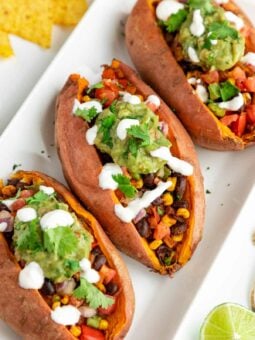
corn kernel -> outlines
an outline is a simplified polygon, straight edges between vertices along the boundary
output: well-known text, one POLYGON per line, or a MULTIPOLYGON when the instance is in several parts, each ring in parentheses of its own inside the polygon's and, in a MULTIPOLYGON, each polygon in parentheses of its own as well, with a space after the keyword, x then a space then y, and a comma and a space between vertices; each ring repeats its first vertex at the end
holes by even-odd
POLYGON ((233 78, 228 78, 228 82, 229 82, 233 85, 235 85, 235 79, 233 78))
POLYGON ((58 301, 54 302, 52 305, 52 309, 54 310, 58 307, 60 307, 61 303, 58 301))
POLYGON ((104 293, 106 292, 106 289, 103 283, 102 282, 98 282, 96 285, 98 289, 104 293))
POLYGON ((83 97, 83 101, 86 102, 90 101, 92 99, 87 95, 83 97))
POLYGON ((65 305, 68 304, 69 300, 69 298, 66 294, 61 300, 61 303, 65 305))
POLYGON ((184 218, 187 219, 190 217, 190 212, 185 208, 179 208, 177 211, 176 215, 184 218))
POLYGON ((181 242, 183 238, 184 234, 179 234, 181 235, 177 235, 173 236, 173 240, 176 242, 181 242))
POLYGON ((243 94, 243 98, 246 105, 247 105, 251 103, 251 97, 250 93, 243 93, 242 96, 243 94))
POLYGON ((103 319, 102 319, 99 324, 99 328, 100 330, 104 330, 108 329, 108 325, 109 325, 107 320, 103 319))
POLYGON ((166 180, 169 181, 171 181, 172 184, 171 185, 167 190, 171 192, 173 192, 175 190, 177 181, 177 177, 170 177, 166 180))
POLYGON ((152 241, 149 245, 150 249, 155 250, 158 248, 159 248, 159 246, 163 243, 162 240, 156 240, 152 241))
POLYGON ((141 95, 137 95, 140 99, 142 103, 144 101, 144 97, 141 95))
POLYGON ((61 299, 59 295, 54 294, 53 297, 53 302, 59 302, 61 299))
POLYGON ((119 68, 120 64, 120 62, 118 60, 114 59, 113 58, 111 66, 114 70, 115 69, 119 68))
POLYGON ((135 182, 134 184, 135 188, 140 189, 143 187, 143 182, 142 178, 136 181, 135 182))
POLYGON ((81 327, 77 326, 71 326, 70 328, 70 332, 71 332, 73 336, 78 337, 81 335, 81 327))
POLYGON ((161 220, 164 224, 170 227, 175 224, 176 224, 176 220, 175 219, 168 216, 169 215, 164 215, 161 220))
POLYGON ((165 206, 169 206, 173 204, 173 196, 169 193, 165 193, 163 196, 163 201, 165 206))

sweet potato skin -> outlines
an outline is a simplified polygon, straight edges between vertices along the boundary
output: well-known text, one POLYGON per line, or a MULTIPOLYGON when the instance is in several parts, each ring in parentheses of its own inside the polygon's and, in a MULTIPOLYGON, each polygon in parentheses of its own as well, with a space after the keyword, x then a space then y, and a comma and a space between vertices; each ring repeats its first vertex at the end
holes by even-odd
MULTIPOLYGON (((157 25, 152 6, 155 0, 138 0, 131 13, 128 18, 125 31, 126 33, 126 43, 130 56, 143 79, 154 88, 170 107, 174 108, 178 116, 196 143, 206 148, 220 151, 233 150, 241 150, 248 146, 254 144, 254 142, 246 143, 225 127, 193 92, 191 85, 189 84, 183 71, 175 59, 170 49, 165 40, 161 30, 157 25)), ((248 19, 232 1, 235 13, 239 13, 244 18, 248 25, 251 25, 248 19)), ((250 50, 255 50, 255 33, 253 33, 254 39, 250 43, 250 50)))
MULTIPOLYGON (((136 229, 132 223, 125 223, 119 220, 114 212, 114 204, 117 202, 114 193, 110 190, 102 190, 98 184, 98 177, 102 168, 102 164, 96 149, 87 144, 85 137, 85 133, 89 126, 81 118, 75 117, 72 113, 73 102, 77 95, 78 84, 70 77, 57 99, 55 132, 58 151, 66 179, 72 189, 81 200, 98 219, 113 242, 118 248, 127 254, 145 265, 154 269, 162 274, 167 274, 167 272, 154 255, 154 260, 151 255, 149 247, 145 245, 136 229)), ((191 187, 192 207, 194 219, 194 228, 187 239, 189 253, 188 258, 190 258, 198 243, 201 238, 204 221, 204 197, 203 182, 196 155, 191 140, 182 126, 176 117, 161 100, 161 105, 158 111, 160 118, 169 123, 169 136, 173 143, 172 152, 193 164, 195 168, 195 174, 189 178, 192 183, 191 187)), ((120 63, 120 68, 125 75, 125 78, 135 85, 139 92, 145 97, 156 93, 144 83, 127 65, 120 63)))
MULTIPOLYGON (((0 318, 10 325, 13 329, 25 339, 30 340, 44 339, 55 340, 69 340, 76 339, 65 327, 57 324, 51 319, 50 312, 51 310, 37 290, 32 290, 22 289, 18 284, 18 276, 21 269, 10 251, 6 241, 1 232, 0 237, 0 282, 1 286, 0 297, 0 318)), ((123 339, 127 332, 131 324, 134 310, 134 294, 131 281, 125 265, 114 246, 105 234, 95 218, 83 208, 69 191, 61 184, 50 177, 39 172, 31 172, 19 171, 13 176, 16 178, 31 177, 48 186, 52 186, 57 192, 84 223, 90 227, 94 235, 112 268, 116 269, 117 273, 116 281, 119 285, 120 289, 116 310, 109 319, 109 328, 106 335, 106 339, 123 339)))

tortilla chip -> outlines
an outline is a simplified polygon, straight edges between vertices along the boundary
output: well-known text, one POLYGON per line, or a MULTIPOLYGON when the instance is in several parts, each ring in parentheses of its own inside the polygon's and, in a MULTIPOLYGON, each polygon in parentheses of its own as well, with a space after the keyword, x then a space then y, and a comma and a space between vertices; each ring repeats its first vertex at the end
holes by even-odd
POLYGON ((87 8, 87 4, 86 0, 52 0, 53 4, 53 20, 55 24, 65 25, 67 26, 72 25, 76 25, 79 21, 85 12, 87 8))
POLYGON ((0 0, 0 29, 8 33, 12 33, 30 41, 34 42, 44 47, 50 47, 51 42, 52 26, 53 25, 52 18, 52 0, 0 0))
POLYGON ((11 46, 9 38, 7 33, 0 31, 0 57, 8 58, 9 57, 13 55, 13 50, 11 46))

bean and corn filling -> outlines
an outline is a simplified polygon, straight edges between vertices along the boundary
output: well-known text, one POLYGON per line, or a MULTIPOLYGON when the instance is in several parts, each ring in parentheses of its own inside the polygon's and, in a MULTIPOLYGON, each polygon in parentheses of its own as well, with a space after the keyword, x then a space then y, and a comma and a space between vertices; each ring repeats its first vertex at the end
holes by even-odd
POLYGON ((102 76, 102 81, 90 87, 87 86, 80 98, 80 104, 75 103, 73 112, 87 121, 90 127, 86 135, 88 143, 96 146, 103 164, 103 169, 99 177, 99 185, 104 189, 113 189, 118 198, 123 211, 131 206, 136 212, 128 218, 124 212, 119 214, 116 207, 115 214, 125 222, 133 222, 140 236, 146 240, 149 247, 156 256, 162 266, 168 267, 169 273, 178 270, 181 266, 178 262, 178 255, 189 226, 190 208, 187 195, 188 189, 187 176, 172 168, 166 160, 152 156, 155 150, 163 149, 168 152, 171 145, 168 139, 168 126, 165 122, 161 122, 155 112, 159 109, 160 101, 156 96, 143 97, 134 85, 128 81, 120 68, 118 60, 113 60, 111 66, 104 65, 102 76), (168 183, 165 188, 146 205, 142 207, 141 202, 149 194, 158 189, 159 183, 168 183), (96 107, 99 102, 102 106, 100 112, 97 112, 96 107), (91 134, 96 128, 96 132, 91 139, 91 134), (140 206, 136 211, 135 205, 140 206))
POLYGON ((254 33, 238 13, 234 4, 228 1, 195 0, 181 1, 155 1, 155 13, 159 25, 162 29, 164 36, 176 59, 186 75, 189 83, 199 98, 211 111, 219 121, 233 133, 247 142, 255 140, 255 55, 251 37, 254 33))
POLYGON ((51 317, 55 322, 66 326, 75 338, 83 340, 96 339, 105 339, 108 327, 108 317, 114 312, 120 289, 117 279, 117 272, 111 268, 97 241, 93 236, 88 226, 83 223, 67 205, 53 188, 45 185, 42 180, 24 176, 20 179, 14 177, 8 180, 7 185, 0 181, 0 228, 21 268, 19 276, 19 285, 25 289, 39 289, 42 296, 51 309, 51 317))

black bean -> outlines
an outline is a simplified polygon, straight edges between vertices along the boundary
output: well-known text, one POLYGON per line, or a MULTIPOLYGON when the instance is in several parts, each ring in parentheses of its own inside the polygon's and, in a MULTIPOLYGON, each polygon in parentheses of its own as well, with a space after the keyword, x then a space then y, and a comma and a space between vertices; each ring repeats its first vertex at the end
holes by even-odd
POLYGON ((143 178, 144 186, 147 188, 152 189, 156 187, 155 183, 154 182, 155 176, 152 174, 147 174, 149 175, 144 175, 143 178))
POLYGON ((180 208, 184 208, 188 209, 189 208, 189 204, 188 201, 184 200, 179 200, 181 201, 175 201, 172 206, 177 209, 180 208))
POLYGON ((113 295, 118 291, 118 286, 117 284, 113 282, 109 282, 109 283, 105 285, 106 291, 108 294, 113 295))
POLYGON ((53 284, 50 280, 46 278, 43 285, 41 289, 42 294, 45 295, 53 295, 55 292, 55 288, 53 284))
POLYGON ((140 236, 147 238, 151 235, 151 230, 149 225, 146 219, 147 218, 145 218, 141 220, 135 225, 138 232, 139 232, 140 236))
POLYGON ((107 155, 109 154, 104 153, 100 153, 100 157, 103 164, 110 163, 112 163, 112 159, 111 156, 107 155))
POLYGON ((156 250, 156 254, 158 258, 161 263, 161 264, 165 265, 165 260, 168 258, 170 258, 172 251, 169 247, 164 244, 163 244, 156 250))
POLYGON ((0 211, 10 211, 6 205, 2 203, 0 203, 0 211))
POLYGON ((163 202, 163 201, 161 197, 159 197, 153 201, 152 204, 155 206, 160 206, 163 202))
POLYGON ((97 246, 95 247, 94 247, 91 253, 95 256, 100 255, 98 254, 102 254, 102 253, 101 249, 97 246))
POLYGON ((106 264, 107 260, 105 256, 102 254, 100 254, 96 256, 94 261, 93 264, 93 268, 98 271, 99 271, 101 267, 105 264, 106 264))
POLYGON ((11 178, 13 179, 8 179, 7 184, 10 185, 16 186, 19 181, 19 179, 11 178))
POLYGON ((187 181, 186 177, 182 176, 181 177, 177 177, 177 182, 175 191, 177 200, 182 200, 184 194, 186 189, 187 181))
POLYGON ((170 216, 176 215, 174 214, 176 213, 174 208, 172 206, 168 206, 166 207, 165 208, 165 214, 166 214, 170 216))
POLYGON ((171 227, 171 235, 175 235, 174 236, 182 234, 187 230, 187 225, 184 221, 184 223, 177 223, 171 227))

